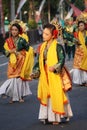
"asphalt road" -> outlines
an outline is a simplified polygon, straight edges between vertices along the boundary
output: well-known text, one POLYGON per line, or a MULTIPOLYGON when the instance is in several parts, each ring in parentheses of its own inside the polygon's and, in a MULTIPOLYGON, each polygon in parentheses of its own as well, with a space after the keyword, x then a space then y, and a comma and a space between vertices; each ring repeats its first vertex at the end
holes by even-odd
MULTIPOLYGON (((30 84, 30 88, 33 94, 25 98, 25 102, 23 103, 16 102, 12 104, 8 104, 9 98, 3 99, 4 98, 0 98, 0 130, 50 130, 48 129, 53 130, 87 130, 87 88, 85 87, 78 87, 74 85, 73 84, 72 91, 68 92, 70 100, 74 116, 71 119, 69 123, 62 123, 58 125, 54 126, 55 125, 43 125, 38 119, 39 106, 39 102, 37 98, 37 88, 38 80, 34 80, 29 83, 30 84)), ((7 65, 8 59, 3 56, 0 56, 0 85, 7 79, 6 75, 7 65)), ((72 67, 72 62, 66 62, 66 63, 68 67, 70 71, 72 67)))

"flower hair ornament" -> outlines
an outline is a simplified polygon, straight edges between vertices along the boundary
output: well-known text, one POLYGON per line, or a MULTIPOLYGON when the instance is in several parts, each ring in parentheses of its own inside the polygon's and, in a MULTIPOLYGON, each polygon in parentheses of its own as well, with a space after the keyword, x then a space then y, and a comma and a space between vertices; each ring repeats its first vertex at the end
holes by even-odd
POLYGON ((20 31, 19 32, 21 36, 23 32, 23 31, 22 27, 20 25, 20 31))
POLYGON ((59 23, 57 19, 53 19, 50 23, 54 25, 56 27, 56 31, 54 31, 54 33, 59 33, 55 36, 59 37, 57 36, 60 35, 62 36, 62 27, 59 23), (59 32, 57 32, 57 31, 58 31, 59 32))
POLYGON ((56 38, 58 37, 58 30, 54 29, 56 30, 53 30, 53 33, 52 33, 55 39, 56 38))

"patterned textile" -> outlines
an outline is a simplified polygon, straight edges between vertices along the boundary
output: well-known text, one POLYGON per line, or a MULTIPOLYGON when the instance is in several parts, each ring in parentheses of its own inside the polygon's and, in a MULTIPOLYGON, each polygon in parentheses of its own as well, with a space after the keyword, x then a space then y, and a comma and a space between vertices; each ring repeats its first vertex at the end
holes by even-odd
POLYGON ((63 67, 62 69, 61 76, 63 84, 63 89, 64 91, 68 91, 72 89, 72 83, 70 75, 67 69, 65 68, 67 67, 63 67))
POLYGON ((47 57, 47 69, 48 77, 48 81, 47 83, 47 78, 44 68, 43 55, 45 47, 46 47, 46 43, 43 43, 40 50, 39 64, 40 66, 40 75, 38 87, 38 97, 43 105, 47 105, 48 96, 50 95, 52 103, 52 109, 54 113, 59 113, 57 114, 64 115, 65 113, 64 108, 64 104, 67 103, 68 103, 67 97, 66 96, 62 88, 62 80, 60 74, 57 74, 50 72, 48 68, 51 66, 56 65, 54 64, 58 63, 58 61, 56 49, 57 42, 55 39, 50 46, 48 50, 47 57))
POLYGON ((17 42, 14 42, 12 37, 11 37, 7 39, 4 45, 5 53, 8 54, 9 58, 8 71, 7 72, 8 78, 19 77, 21 72, 21 70, 23 66, 25 59, 26 55, 26 51, 30 48, 27 46, 27 44, 26 40, 20 37, 17 37, 19 38, 15 41, 17 42), (14 53, 10 53, 10 51, 13 49, 15 49, 15 52, 14 53))
POLYGON ((79 31, 78 34, 78 38, 81 45, 78 47, 77 47, 74 61, 74 69, 76 67, 77 68, 87 71, 87 46, 85 44, 86 40, 85 42, 86 35, 87 37, 87 32, 85 33, 85 37, 82 32, 79 31))
POLYGON ((81 47, 77 47, 75 54, 74 61, 73 66, 74 64, 74 68, 80 68, 83 58, 84 54, 83 49, 81 47))

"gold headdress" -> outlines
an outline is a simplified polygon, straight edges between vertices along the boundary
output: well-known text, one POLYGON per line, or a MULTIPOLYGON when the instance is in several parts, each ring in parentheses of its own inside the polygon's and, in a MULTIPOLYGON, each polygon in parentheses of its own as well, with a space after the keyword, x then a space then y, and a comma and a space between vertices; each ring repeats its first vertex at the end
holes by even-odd
POLYGON ((83 22, 87 23, 87 12, 82 12, 84 13, 80 13, 82 14, 78 16, 76 20, 78 24, 79 21, 85 21, 83 22))
POLYGON ((9 28, 10 31, 11 26, 16 23, 18 23, 22 28, 24 33, 25 32, 29 29, 28 28, 26 25, 27 24, 22 21, 18 19, 14 19, 16 20, 11 21, 8 28, 9 28))
POLYGON ((54 18, 50 23, 54 25, 58 31, 61 36, 62 34, 62 26, 61 26, 56 18, 54 18))

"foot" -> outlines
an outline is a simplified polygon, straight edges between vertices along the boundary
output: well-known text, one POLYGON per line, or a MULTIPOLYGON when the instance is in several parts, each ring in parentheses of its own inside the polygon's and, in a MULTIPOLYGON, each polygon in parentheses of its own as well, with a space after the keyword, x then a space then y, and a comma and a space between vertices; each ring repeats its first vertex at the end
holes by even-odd
POLYGON ((40 121, 45 125, 48 124, 48 119, 45 119, 43 120, 40 121))
POLYGON ((2 98, 5 99, 8 97, 6 95, 2 95, 2 98))
POLYGON ((65 117, 66 122, 69 122, 70 118, 69 117, 65 117))
POLYGON ((85 85, 81 84, 78 86, 82 86, 81 87, 85 85))
POLYGON ((40 121, 45 125, 52 124, 52 122, 49 122, 48 119, 44 119, 40 121))
POLYGON ((19 102, 22 103, 24 102, 24 99, 20 99, 19 102))
POLYGON ((14 102, 11 100, 8 102, 11 104, 14 102))
POLYGON ((58 122, 53 122, 52 124, 54 125, 58 125, 60 123, 58 122))
POLYGON ((85 83, 84 86, 87 87, 87 83, 85 83))

